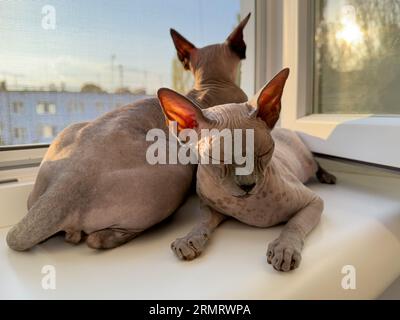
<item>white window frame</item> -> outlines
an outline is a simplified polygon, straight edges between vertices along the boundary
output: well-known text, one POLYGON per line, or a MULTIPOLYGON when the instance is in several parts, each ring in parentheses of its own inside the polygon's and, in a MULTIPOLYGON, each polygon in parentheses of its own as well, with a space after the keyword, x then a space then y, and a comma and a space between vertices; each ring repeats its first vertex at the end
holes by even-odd
POLYGON ((283 99, 280 126, 297 131, 312 151, 318 154, 359 161, 395 168, 400 168, 400 115, 387 116, 364 114, 356 115, 338 114, 312 114, 313 84, 313 73, 312 69, 313 57, 312 43, 313 39, 313 0, 285 0, 281 1, 269 0, 256 0, 250 1, 242 0, 242 15, 251 7, 256 13, 253 17, 253 24, 246 28, 246 41, 248 45, 248 59, 244 64, 242 79, 248 82, 242 85, 248 95, 253 94, 267 82, 276 72, 285 67, 289 67, 291 71, 290 76, 286 85, 283 99))
MULTIPOLYGON (((8 147, 0 147, 0 170, 10 170, 22 167, 38 166, 41 162, 48 148, 48 144, 39 144, 37 145, 15 145, 8 147)), ((10 174, 12 175, 12 171, 10 174)))

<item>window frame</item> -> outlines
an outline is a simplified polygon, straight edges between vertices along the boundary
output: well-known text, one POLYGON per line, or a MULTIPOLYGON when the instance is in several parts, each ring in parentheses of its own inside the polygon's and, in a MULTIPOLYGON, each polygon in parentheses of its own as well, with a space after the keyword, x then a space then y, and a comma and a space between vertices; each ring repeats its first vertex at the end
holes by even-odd
POLYGON ((285 0, 281 1, 267 0, 254 0, 254 5, 256 9, 255 22, 255 30, 248 30, 257 41, 255 49, 253 90, 247 90, 246 94, 251 95, 264 85, 275 74, 284 67, 289 67, 291 72, 285 88, 282 104, 280 126, 297 132, 313 152, 322 155, 363 162, 397 169, 400 168, 400 148, 396 148, 400 134, 400 115, 340 114, 313 114, 313 95, 314 77, 313 70, 314 8, 315 2, 311 0, 285 0), (263 35, 264 40, 259 42, 259 35, 263 35), (265 79, 261 76, 256 76, 260 72, 265 75, 265 79), (268 21, 263 23, 259 20, 268 21))
POLYGON ((41 162, 43 158, 47 151, 49 144, 33 144, 31 145, 24 145, 2 146, 0 148, 0 170, 9 170, 22 167, 27 167, 38 166, 41 162))

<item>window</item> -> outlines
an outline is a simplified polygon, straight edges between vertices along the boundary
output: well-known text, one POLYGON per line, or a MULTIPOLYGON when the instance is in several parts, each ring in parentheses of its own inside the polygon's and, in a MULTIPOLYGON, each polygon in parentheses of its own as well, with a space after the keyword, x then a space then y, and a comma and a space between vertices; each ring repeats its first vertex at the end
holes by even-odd
POLYGON ((84 103, 82 102, 74 101, 70 101, 68 107, 68 111, 71 113, 80 114, 84 114, 85 110, 84 103))
MULTIPOLYGON (((175 49, 169 33, 169 28, 174 28, 196 45, 200 46, 222 42, 237 24, 242 0, 188 0, 183 4, 181 0, 137 0, 117 0, 96 5, 84 0, 68 2, 61 0, 55 0, 50 3, 43 1, 22 0, 18 1, 0 1, 0 25, 2 41, 8 44, 0 51, 0 104, 4 101, 18 101, 17 96, 24 94, 24 111, 18 120, 23 121, 28 133, 35 132, 45 115, 46 123, 38 138, 36 134, 27 134, 18 143, 27 145, 39 142, 46 135, 46 142, 50 142, 54 132, 51 128, 57 127, 58 132, 73 122, 90 120, 121 105, 125 105, 153 95, 162 86, 185 90, 191 85, 191 78, 177 61, 175 49), (54 9, 55 16, 43 15, 42 8, 50 4, 54 9)), ((0 110, 0 119, 7 131, 0 141, 3 146, 10 146, 15 143, 12 137, 13 128, 19 128, 21 124, 8 114, 14 110, 0 110)))
POLYGON ((13 128, 13 138, 19 140, 24 139, 26 136, 26 128, 22 128, 17 127, 13 128))
POLYGON ((12 112, 15 114, 22 114, 24 111, 24 107, 23 102, 19 101, 13 101, 12 104, 12 112))
POLYGON ((47 125, 42 125, 40 130, 41 138, 46 139, 54 138, 56 136, 57 132, 56 128, 55 126, 47 125))
POLYGON ((400 43, 399 39, 400 29, 400 1, 396 0, 385 1, 373 0, 352 0, 346 1, 327 0, 323 1, 317 1, 314 9, 316 18, 315 33, 314 75, 315 79, 314 92, 314 113, 376 114, 400 114, 400 43))
POLYGON ((398 37, 400 26, 400 0, 304 0, 266 1, 256 0, 257 10, 253 41, 257 40, 261 34, 265 44, 259 41, 255 47, 254 84, 253 92, 257 90, 274 74, 284 67, 289 67, 291 72, 285 88, 282 104, 281 126, 297 131, 314 153, 355 160, 400 169, 400 148, 396 148, 400 134, 400 93, 399 89, 400 69, 400 48, 398 37), (261 75, 267 75, 267 79, 257 76, 257 70, 261 70, 261 75))
POLYGON ((56 105, 53 103, 43 102, 41 102, 37 104, 36 109, 37 114, 41 115, 46 114, 56 114, 56 105))

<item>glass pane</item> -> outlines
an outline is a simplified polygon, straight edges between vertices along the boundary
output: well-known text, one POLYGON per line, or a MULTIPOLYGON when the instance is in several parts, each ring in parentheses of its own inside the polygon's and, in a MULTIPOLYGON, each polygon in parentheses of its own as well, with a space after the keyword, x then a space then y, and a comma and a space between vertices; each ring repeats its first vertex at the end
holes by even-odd
POLYGON ((185 71, 178 60, 169 32, 173 27, 198 47, 224 41, 237 23, 240 10, 240 0, 116 0, 110 1, 20 0, 16 1, 0 1, 0 145, 48 143, 68 124, 94 119, 104 113, 137 100, 154 94, 159 87, 168 86, 184 93, 192 84, 192 76, 185 71))
POLYGON ((315 35, 314 71, 315 75, 314 94, 315 100, 314 113, 387 114, 400 114, 400 0, 317 0, 315 8, 316 20, 315 35))

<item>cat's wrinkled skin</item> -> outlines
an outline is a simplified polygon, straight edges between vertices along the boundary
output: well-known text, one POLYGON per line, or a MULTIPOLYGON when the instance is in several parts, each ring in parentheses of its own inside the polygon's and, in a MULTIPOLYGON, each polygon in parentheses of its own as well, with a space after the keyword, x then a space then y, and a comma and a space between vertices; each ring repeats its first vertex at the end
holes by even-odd
POLYGON ((236 174, 237 164, 200 164, 197 173, 197 191, 201 200, 202 218, 188 235, 173 242, 171 247, 178 257, 185 260, 192 260, 201 254, 211 234, 226 217, 232 217, 249 225, 264 228, 287 222, 280 236, 268 246, 267 260, 276 270, 289 271, 298 267, 301 259, 301 253, 305 237, 318 224, 323 208, 323 200, 303 184, 316 175, 322 183, 336 183, 335 177, 322 169, 314 159, 312 154, 294 132, 284 129, 273 129, 279 117, 283 89, 290 70, 284 69, 250 101, 245 103, 220 105, 203 111, 187 99, 168 89, 159 89, 159 98, 166 114, 172 109, 186 124, 196 123, 191 127, 199 131, 206 128, 229 129, 254 129, 254 171, 250 175, 241 176, 236 174))
MULTIPOLYGON (((194 166, 186 165, 149 165, 145 157, 147 148, 152 143, 146 141, 146 134, 150 129, 159 128, 168 131, 159 101, 155 98, 143 100, 108 113, 93 121, 71 125, 59 134, 49 148, 44 158, 34 187, 28 201, 28 214, 8 232, 7 241, 10 248, 20 251, 26 250, 30 248, 60 231, 66 231, 66 242, 79 243, 83 236, 87 235, 86 243, 93 248, 113 248, 130 240, 148 228, 163 220, 176 210, 183 201, 192 181, 194 166)), ((195 75, 195 85, 187 96, 196 101, 203 109, 217 104, 246 101, 247 97, 235 83, 238 66, 245 54, 246 46, 243 40, 243 30, 250 16, 249 14, 231 34, 224 43, 201 48, 197 48, 175 31, 170 31, 181 62, 195 75)))

